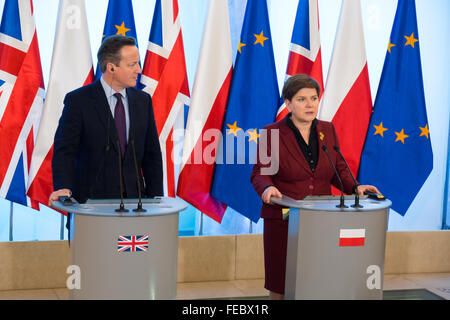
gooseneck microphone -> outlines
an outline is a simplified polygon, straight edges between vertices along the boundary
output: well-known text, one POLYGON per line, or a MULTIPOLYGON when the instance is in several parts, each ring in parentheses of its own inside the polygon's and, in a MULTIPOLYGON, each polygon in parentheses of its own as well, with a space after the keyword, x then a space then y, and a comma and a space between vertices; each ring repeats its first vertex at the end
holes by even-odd
POLYGON ((120 191, 120 199, 121 197, 120 207, 114 211, 119 212, 128 212, 129 210, 124 208, 124 202, 123 195, 124 191, 123 182, 123 175, 122 162, 122 158, 120 144, 119 139, 117 139, 116 142, 118 150, 119 171, 120 191))
MULTIPOLYGON (((350 175, 356 187, 358 184, 351 171, 346 160, 345 159, 338 146, 333 146, 334 150, 340 155, 343 160, 350 175)), ((351 205, 351 207, 358 208, 363 208, 363 206, 359 204, 359 195, 355 188, 355 201, 354 205, 351 205)))
POLYGON ((134 212, 146 212, 146 210, 142 208, 142 203, 141 188, 139 172, 136 158, 136 154, 135 150, 134 139, 132 138, 130 142, 131 142, 133 156, 135 169, 136 173, 137 184, 138 192, 138 204, 136 209, 133 209, 134 212))
POLYGON ((331 158, 325 145, 323 145, 322 148, 323 150, 326 154, 328 158, 330 163, 333 168, 336 175, 340 184, 341 195, 340 200, 340 204, 335 207, 342 208, 347 208, 349 207, 344 204, 344 189, 342 181, 336 168, 331 158))

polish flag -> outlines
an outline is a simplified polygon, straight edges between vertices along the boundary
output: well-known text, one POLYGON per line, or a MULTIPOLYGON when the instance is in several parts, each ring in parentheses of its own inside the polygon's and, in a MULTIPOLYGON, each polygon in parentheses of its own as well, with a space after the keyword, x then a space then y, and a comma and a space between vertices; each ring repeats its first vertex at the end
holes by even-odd
POLYGON ((67 93, 93 81, 93 70, 91 53, 84 0, 60 0, 57 25, 49 81, 45 102, 34 149, 32 154, 28 192, 29 197, 46 205, 50 195, 53 191, 52 171, 51 166, 54 137, 63 108, 63 99, 67 93))
POLYGON ((364 229, 340 229, 339 245, 340 247, 353 246, 364 246, 365 238, 365 234, 366 230, 364 229))
POLYGON ((343 0, 338 28, 324 93, 319 110, 319 119, 332 122, 336 130, 342 152, 348 163, 352 172, 356 177, 359 167, 360 159, 372 110, 372 100, 371 96, 362 22, 360 1, 343 0))
POLYGON ((203 39, 197 71, 193 89, 184 142, 181 173, 179 178, 177 194, 205 214, 220 223, 224 214, 226 207, 223 203, 211 197, 210 191, 214 167, 214 163, 227 101, 231 81, 232 67, 232 53, 227 0, 216 0, 210 2, 208 15, 204 30, 203 39))
MULTIPOLYGON (((319 23, 318 0, 300 0, 298 4, 297 13, 294 25, 286 74, 286 80, 291 76, 297 74, 307 74, 316 80, 319 84, 321 89, 320 96, 323 94, 323 79, 319 23)), ((286 107, 283 100, 282 104, 277 113, 276 122, 285 117, 289 112, 286 107)))

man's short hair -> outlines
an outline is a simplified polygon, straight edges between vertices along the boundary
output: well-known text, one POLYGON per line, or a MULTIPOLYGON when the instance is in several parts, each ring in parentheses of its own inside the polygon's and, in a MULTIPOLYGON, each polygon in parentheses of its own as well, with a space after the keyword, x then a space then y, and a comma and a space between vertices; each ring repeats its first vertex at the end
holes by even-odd
POLYGON ((120 62, 121 58, 120 51, 122 47, 127 46, 136 46, 136 42, 134 38, 126 36, 118 35, 113 35, 105 38, 100 47, 97 56, 101 72, 104 73, 106 69, 107 63, 112 63, 117 66, 120 62))
POLYGON ((303 74, 297 74, 290 77, 285 83, 282 91, 282 95, 283 99, 291 101, 292 99, 298 91, 304 88, 311 88, 316 89, 317 95, 320 96, 320 92, 321 90, 319 85, 317 81, 313 78, 307 75, 303 74))

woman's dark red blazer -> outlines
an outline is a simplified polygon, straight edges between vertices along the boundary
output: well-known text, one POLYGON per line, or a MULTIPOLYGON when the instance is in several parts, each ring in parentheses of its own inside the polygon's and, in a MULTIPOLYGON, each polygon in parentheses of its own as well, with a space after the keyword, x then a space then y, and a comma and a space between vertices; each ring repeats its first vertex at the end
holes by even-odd
MULTIPOLYGON (((295 199, 300 200, 309 195, 331 195, 331 184, 340 189, 340 185, 338 180, 325 152, 322 149, 322 145, 326 146, 333 162, 340 174, 344 187, 344 193, 351 194, 355 185, 349 173, 346 169, 345 164, 339 155, 334 149, 334 146, 339 146, 338 139, 334 127, 332 123, 319 120, 316 126, 316 130, 318 141, 318 162, 314 172, 310 168, 297 142, 293 130, 287 126, 287 116, 281 120, 265 127, 267 131, 267 140, 262 134, 258 147, 258 152, 267 146, 268 154, 272 161, 278 161, 279 166, 277 172, 271 175, 267 175, 261 174, 261 169, 270 167, 271 163, 263 164, 264 159, 258 156, 256 165, 254 165, 251 177, 251 182, 257 193, 261 196, 265 189, 270 186, 275 186, 282 194, 295 199), (278 141, 278 154, 272 146, 272 145, 278 141), (272 136, 276 137, 275 129, 278 133, 279 138, 272 141, 272 136)), ((282 219, 281 207, 277 205, 271 205, 263 204, 261 211, 261 218, 278 219, 282 219)))

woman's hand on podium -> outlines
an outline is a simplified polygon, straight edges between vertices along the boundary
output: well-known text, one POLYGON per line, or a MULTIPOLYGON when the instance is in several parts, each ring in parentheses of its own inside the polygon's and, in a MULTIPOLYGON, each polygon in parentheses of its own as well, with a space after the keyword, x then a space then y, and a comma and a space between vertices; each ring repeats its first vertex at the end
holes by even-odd
POLYGON ((356 187, 356 191, 360 196, 364 195, 365 192, 370 192, 374 193, 381 194, 379 190, 374 186, 370 185, 360 185, 356 187))
POLYGON ((267 204, 271 204, 271 197, 282 198, 282 194, 281 193, 277 188, 273 186, 270 186, 266 188, 261 196, 262 201, 267 204))
POLYGON ((51 206, 52 206, 53 201, 59 200, 60 195, 61 196, 64 196, 71 197, 72 193, 70 189, 61 189, 53 192, 52 193, 49 198, 49 202, 48 205, 51 206))

